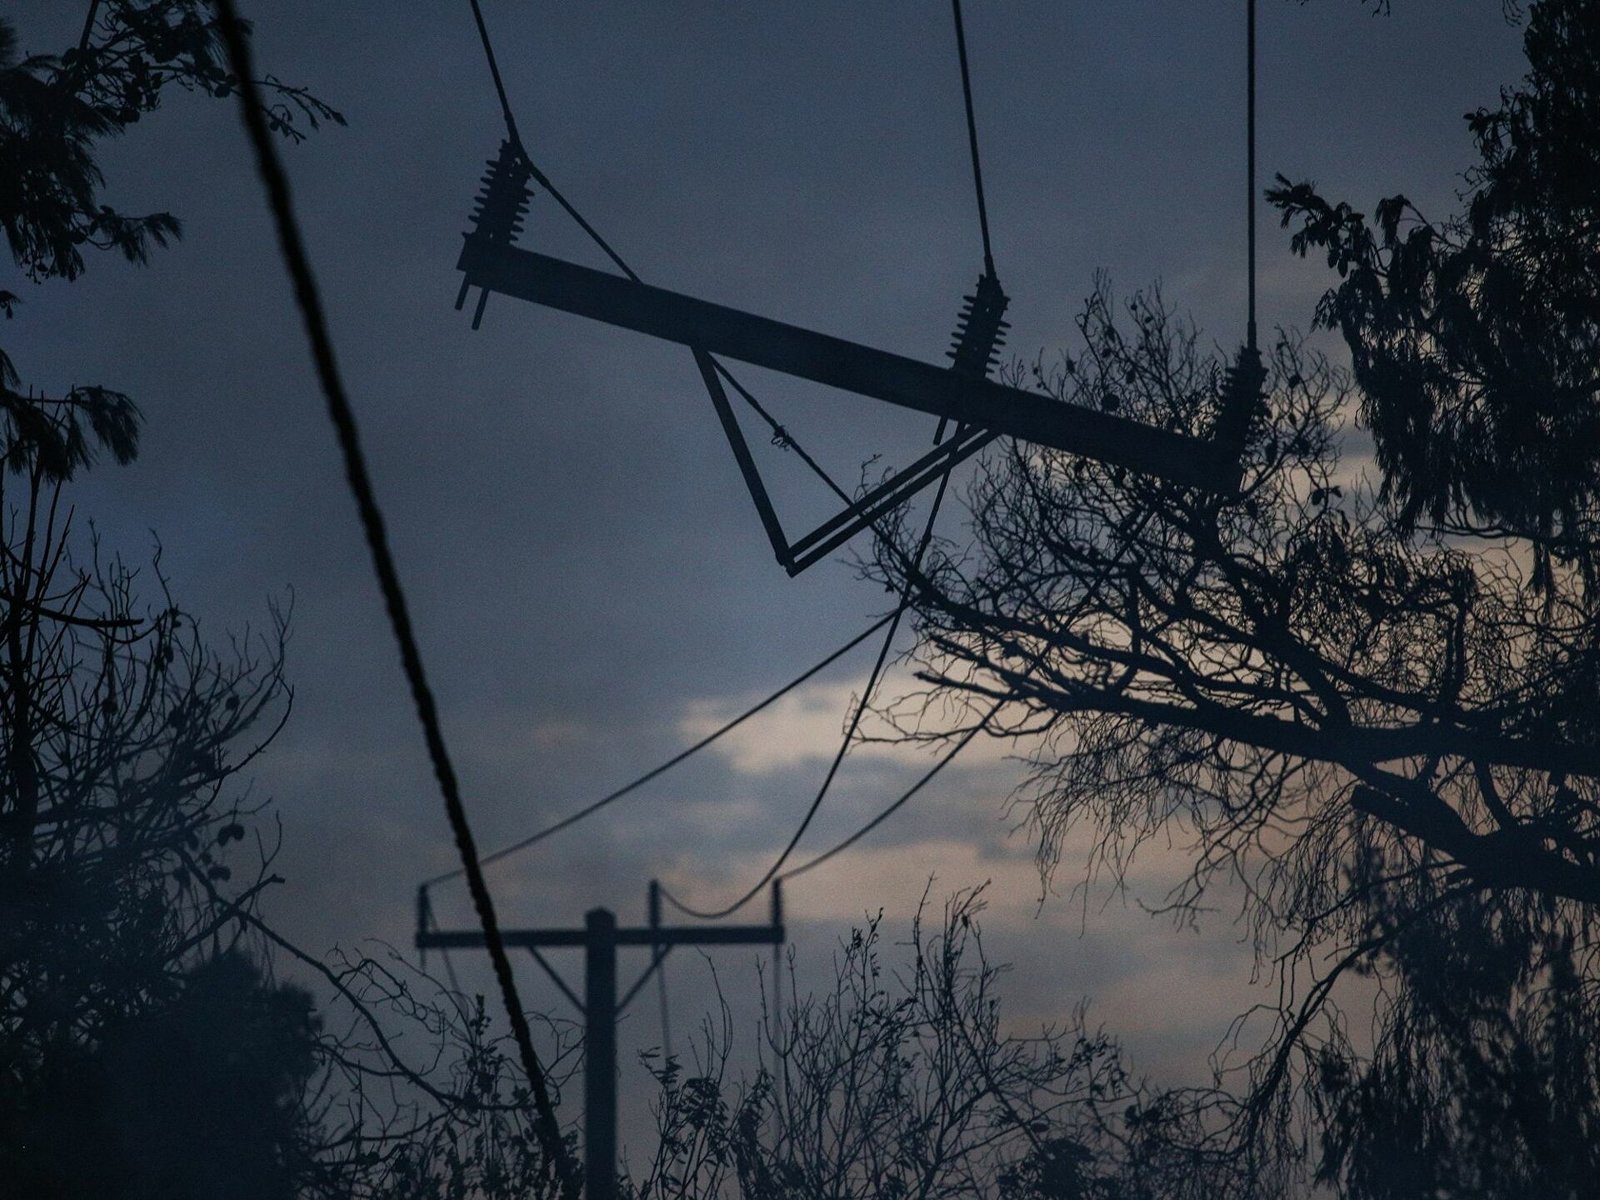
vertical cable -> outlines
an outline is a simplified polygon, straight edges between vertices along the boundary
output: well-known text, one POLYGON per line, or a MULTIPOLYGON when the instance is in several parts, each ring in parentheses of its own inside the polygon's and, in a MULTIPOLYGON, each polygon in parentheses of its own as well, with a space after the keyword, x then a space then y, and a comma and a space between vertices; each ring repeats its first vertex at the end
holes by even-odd
MULTIPOLYGON (((787 1086, 786 1051, 784 1043, 785 1020, 782 981, 783 944, 775 941, 772 947, 773 979, 773 1023, 771 1031, 774 1041, 774 1072, 778 1106, 781 1113, 787 1107, 787 1086)), ((782 902, 782 878, 775 878, 772 882, 770 920, 775 927, 782 926, 784 921, 782 902)), ((778 1122, 780 1131, 785 1114, 778 1122)))
POLYGON ((1257 350, 1256 266, 1256 0, 1247 0, 1247 233, 1248 255, 1248 305, 1247 338, 1248 350, 1257 350))
MULTIPOLYGON (((668 948, 659 943, 652 945, 653 968, 656 972, 662 1049, 665 1056, 663 1067, 669 1065, 673 1052, 670 1028, 670 1018, 667 988, 665 978, 665 956, 668 948)), ((648 895, 648 919, 651 929, 659 929, 661 921, 660 886, 658 880, 652 879, 649 884, 648 895)))
POLYGON ((78 49, 80 54, 88 48, 91 39, 101 0, 91 0, 80 39, 78 49))
POLYGON ((487 62, 502 110, 510 141, 520 150, 522 143, 512 110, 478 0, 469 0, 487 62))
POLYGON ((984 255, 986 275, 994 276, 994 268, 983 184, 982 180, 967 52, 962 19, 960 0, 952 0, 954 20, 957 39, 970 150, 984 255))

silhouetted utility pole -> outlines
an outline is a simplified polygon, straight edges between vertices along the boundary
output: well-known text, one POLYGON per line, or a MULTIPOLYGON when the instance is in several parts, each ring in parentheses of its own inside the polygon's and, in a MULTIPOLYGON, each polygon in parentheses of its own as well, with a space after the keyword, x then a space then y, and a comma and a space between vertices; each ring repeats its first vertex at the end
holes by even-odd
MULTIPOLYGON (((506 947, 524 947, 584 1018, 584 1167, 586 1200, 615 1200, 617 1193, 617 1145, 618 1134, 616 1020, 659 967, 673 947, 681 945, 781 945, 784 940, 780 881, 774 881, 771 893, 771 919, 768 925, 720 925, 701 927, 669 927, 661 925, 658 883, 650 881, 648 926, 618 927, 614 913, 603 907, 588 911, 583 928, 503 930, 501 935, 506 947), (580 948, 585 950, 585 985, 581 1001, 540 952, 545 948, 580 948), (650 947, 651 963, 618 1000, 616 952, 622 946, 650 947)), ((426 910, 420 911, 415 943, 417 949, 484 948, 485 939, 481 931, 429 931, 426 910)))

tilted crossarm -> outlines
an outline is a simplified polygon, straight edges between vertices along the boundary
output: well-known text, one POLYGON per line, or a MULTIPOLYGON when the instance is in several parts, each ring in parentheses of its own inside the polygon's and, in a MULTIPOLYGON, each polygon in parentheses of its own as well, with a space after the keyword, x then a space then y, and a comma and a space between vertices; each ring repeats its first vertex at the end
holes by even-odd
POLYGON ((525 250, 474 233, 467 237, 458 265, 466 287, 476 287, 565 311, 825 385, 1134 470, 1180 484, 1213 491, 1234 489, 1239 473, 1236 457, 1225 444, 1182 435, 955 371, 525 250))

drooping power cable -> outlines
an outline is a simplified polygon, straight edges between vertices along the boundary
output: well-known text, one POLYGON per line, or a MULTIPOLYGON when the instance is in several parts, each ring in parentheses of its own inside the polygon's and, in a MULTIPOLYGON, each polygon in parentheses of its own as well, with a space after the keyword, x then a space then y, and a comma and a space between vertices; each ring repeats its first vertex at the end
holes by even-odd
POLYGON ((913 798, 982 732, 1002 705, 997 702, 974 727, 963 734, 951 749, 908 789, 870 820, 839 843, 783 874, 780 878, 785 881, 798 877, 818 867, 852 847, 886 821, 913 798))
MULTIPOLYGON (((650 782, 739 726, 806 682, 862 643, 893 620, 892 615, 886 615, 811 667, 684 750, 604 796, 533 834, 482 857, 478 862, 485 867, 528 848, 568 828, 650 782)), ((463 875, 462 867, 429 878, 420 886, 425 889, 463 875)))
POLYGON ((322 303, 294 212, 287 181, 264 118, 266 107, 255 84, 250 51, 232 0, 214 0, 232 72, 238 80, 241 112, 272 213, 283 259, 290 276, 330 418, 335 428, 350 488, 355 500, 426 744, 467 878, 535 1107, 535 1129, 544 1157, 569 1194, 576 1187, 578 1169, 563 1141, 544 1072, 533 1046, 529 1027, 519 1000, 490 895, 483 878, 457 778, 445 744, 435 701, 427 679, 380 509, 361 448, 355 418, 338 366, 322 303))
MULTIPOLYGON (((859 702, 846 729, 842 743, 814 799, 783 850, 759 880, 737 900, 719 909, 701 910, 685 903, 663 887, 660 895, 682 914, 704 920, 720 919, 744 907, 781 871, 816 815, 835 778, 873 694, 903 613, 909 606, 913 578, 919 570, 951 475, 947 469, 942 475, 897 608, 884 645, 859 702)), ((975 114, 960 0, 952 0, 969 144, 985 264, 985 276, 992 279, 995 275, 975 120, 975 114)), ((970 741, 976 729, 961 740, 954 751, 908 793, 847 842, 852 844, 899 808, 970 741)), ((941 441, 946 424, 942 419, 934 442, 941 441)), ((844 847, 827 852, 829 858, 844 847)))
MULTIPOLYGON (((951 476, 947 469, 941 476, 898 603, 873 668, 845 731, 839 748, 822 783, 798 826, 781 852, 760 878, 732 903, 717 909, 699 909, 681 900, 663 886, 661 897, 682 914, 701 920, 717 920, 738 911, 753 899, 776 877, 790 857, 821 807, 851 746, 856 732, 879 682, 900 623, 909 606, 914 577, 931 540, 934 526, 951 476)), ((947 424, 941 419, 934 443, 941 441, 947 424)))
MULTIPOLYGON (((909 589, 892 617, 887 619, 890 627, 861 702, 853 714, 841 746, 818 793, 791 841, 770 869, 746 895, 727 908, 713 912, 693 909, 663 890, 663 896, 683 913, 708 920, 727 915, 746 904, 771 880, 791 854, 826 795, 846 753, 880 675, 909 599, 909 589)), ((559 192, 532 161, 520 137, 479 1, 469 0, 506 126, 508 138, 530 170, 531 174, 630 279, 639 280, 638 275, 559 192)), ((953 0, 963 91, 986 274, 993 276, 993 257, 981 171, 968 62, 959 0, 953 0)), ((717 370, 772 429, 775 441, 797 451, 804 462, 837 494, 849 502, 850 498, 719 362, 717 370)), ((637 781, 551 827, 491 857, 496 858, 532 844, 577 821, 675 764, 725 729, 637 781)), ((916 557, 917 565, 928 542, 950 475, 943 474, 916 557)), ((458 874, 458 870, 428 882, 438 882, 458 874)), ((942 437, 945 424, 942 420, 936 442, 942 437)))

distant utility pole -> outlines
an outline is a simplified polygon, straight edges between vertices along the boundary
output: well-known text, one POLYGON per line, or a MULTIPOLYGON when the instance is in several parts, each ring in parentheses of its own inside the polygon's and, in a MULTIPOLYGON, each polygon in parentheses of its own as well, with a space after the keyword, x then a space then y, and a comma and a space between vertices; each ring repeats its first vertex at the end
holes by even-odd
MULTIPOLYGON (((507 947, 524 947, 584 1018, 584 1167, 586 1200, 617 1200, 618 1123, 616 1041, 616 1020, 676 945, 780 945, 785 941, 780 884, 776 879, 771 888, 771 919, 768 925, 723 925, 700 927, 666 927, 660 923, 659 885, 650 881, 648 926, 618 928, 614 913, 603 907, 588 911, 582 929, 542 929, 502 930, 502 939, 507 947), (541 948, 583 948, 585 952, 585 982, 582 1002, 541 953, 541 948), (619 946, 650 947, 651 962, 618 1001, 616 953, 619 946)), ((429 931, 425 906, 420 912, 415 944, 418 949, 484 948, 486 944, 482 931, 429 931)))

